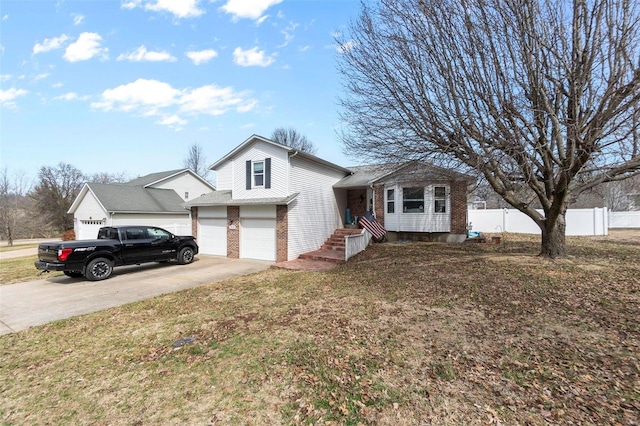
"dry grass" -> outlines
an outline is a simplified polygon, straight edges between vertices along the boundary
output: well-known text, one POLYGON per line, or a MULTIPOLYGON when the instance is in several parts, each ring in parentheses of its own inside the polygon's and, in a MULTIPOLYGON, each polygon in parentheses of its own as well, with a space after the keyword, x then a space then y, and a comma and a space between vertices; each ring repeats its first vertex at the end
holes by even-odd
POLYGON ((8 252, 18 250, 28 249, 33 248, 37 248, 39 244, 15 244, 17 245, 9 246, 0 246, 0 252, 8 252))
POLYGON ((640 423, 640 233, 630 238, 613 233, 606 238, 569 238, 571 257, 557 262, 537 258, 538 238, 503 235, 503 244, 376 244, 346 264, 326 274, 274 270, 193 289, 0 337, 0 420, 4 424, 299 424, 461 425, 632 424, 640 423), (195 341, 175 349, 174 343, 187 336, 195 341))
MULTIPOLYGON (((9 284, 31 280, 39 279, 39 271, 34 267, 34 262, 38 260, 36 256, 27 256, 1 260, 0 273, 0 285, 9 284)), ((49 272, 48 277, 62 276, 63 272, 49 272)))

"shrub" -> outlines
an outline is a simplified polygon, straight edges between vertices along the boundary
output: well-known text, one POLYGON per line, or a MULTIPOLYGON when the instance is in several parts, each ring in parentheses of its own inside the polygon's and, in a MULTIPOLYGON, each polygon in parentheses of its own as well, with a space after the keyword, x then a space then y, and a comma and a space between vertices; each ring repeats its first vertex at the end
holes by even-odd
POLYGON ((62 240, 65 241, 76 240, 75 231, 72 229, 64 232, 61 237, 62 240))

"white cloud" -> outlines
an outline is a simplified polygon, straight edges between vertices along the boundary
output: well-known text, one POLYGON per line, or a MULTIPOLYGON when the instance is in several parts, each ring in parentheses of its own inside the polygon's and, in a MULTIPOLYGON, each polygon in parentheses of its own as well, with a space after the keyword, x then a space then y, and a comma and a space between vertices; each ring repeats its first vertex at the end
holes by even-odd
POLYGON ((263 17, 263 13, 271 6, 281 3, 283 0, 228 0, 226 4, 221 7, 222 10, 227 13, 233 15, 233 19, 237 20, 241 18, 246 18, 254 20, 260 20, 260 24, 264 19, 260 19, 263 17))
POLYGON ((77 40, 69 45, 67 47, 63 56, 68 62, 75 62, 88 60, 97 57, 104 60, 108 58, 108 48, 104 47, 101 47, 102 37, 96 33, 85 32, 80 34, 77 40))
POLYGON ((299 25, 298 23, 290 22, 288 26, 283 30, 279 31, 284 35, 284 40, 283 44, 279 45, 278 48, 286 47, 294 37, 293 34, 295 30, 299 25))
POLYGON ((13 108, 16 106, 14 100, 19 97, 26 95, 28 91, 21 89, 12 88, 7 90, 0 90, 0 106, 9 108, 13 108))
POLYGON ((85 17, 84 15, 76 13, 72 13, 71 16, 73 19, 73 21, 74 25, 78 25, 83 22, 83 21, 85 17))
POLYGON ((272 64, 275 60, 274 55, 270 56, 266 55, 264 51, 260 50, 256 47, 248 50, 244 50, 238 46, 233 53, 235 63, 241 66, 259 66, 266 67, 272 64))
POLYGON ((14 77, 10 74, 0 74, 0 82, 8 81, 9 80, 13 78, 14 77))
POLYGON ((42 44, 36 43, 33 48, 33 55, 46 52, 57 49, 62 48, 65 43, 70 39, 67 35, 63 34, 63 35, 49 39, 45 39, 42 44))
POLYGON ((8 20, 9 16, 8 14, 4 14, 1 19, 3 21, 4 21, 8 20))
POLYGON ((167 12, 172 14, 177 18, 190 18, 199 16, 205 13, 205 11, 199 8, 198 5, 200 0, 156 0, 152 1, 148 0, 129 0, 121 2, 121 8, 130 10, 140 7, 144 8, 145 10, 157 12, 167 12))
POLYGON ((215 50, 211 49, 205 49, 207 50, 195 51, 189 51, 185 53, 188 58, 192 60, 195 65, 199 65, 208 62, 219 54, 215 50))
POLYGON ((52 88, 59 88, 64 86, 62 82, 57 82, 53 84, 52 83, 52 88))
POLYGON ((76 92, 69 92, 62 95, 53 98, 56 100, 64 100, 68 101, 75 100, 79 98, 76 92))
POLYGON ((350 40, 350 41, 345 42, 343 43, 339 43, 335 48, 338 53, 344 53, 350 51, 355 46, 355 42, 350 40))
POLYGON ((242 113, 252 110, 257 104, 257 100, 251 98, 249 92, 239 92, 230 87, 221 87, 214 85, 207 85, 195 88, 176 89, 167 83, 156 80, 139 79, 134 82, 106 90, 102 94, 99 101, 91 104, 92 108, 108 111, 119 111, 128 112, 147 117, 159 117, 158 123, 174 128, 184 126, 187 122, 185 116, 195 116, 203 114, 217 116, 232 110, 242 113))
POLYGON ((190 113, 194 112, 198 113, 202 113, 215 116, 223 114, 231 108, 235 108, 240 112, 247 112, 255 106, 256 101, 243 99, 249 94, 245 92, 236 92, 230 87, 219 87, 215 85, 206 85, 184 93, 179 100, 181 111, 190 113), (247 109, 250 104, 251 106, 247 109))
POLYGON ((311 47, 310 45, 306 45, 301 47, 298 49, 301 53, 303 53, 310 49, 311 47))
POLYGON ((161 119, 162 120, 157 121, 158 124, 166 125, 167 126, 178 129, 187 124, 187 120, 185 120, 176 115, 172 115, 170 116, 166 116, 161 119))
POLYGON ((117 57, 117 61, 126 60, 133 62, 175 62, 176 58, 169 53, 162 51, 160 52, 148 51, 144 45, 142 45, 132 52, 120 55, 117 57))
POLYGON ((51 75, 48 73, 40 73, 42 74, 38 74, 33 77, 33 81, 36 81, 45 79, 49 77, 51 75))

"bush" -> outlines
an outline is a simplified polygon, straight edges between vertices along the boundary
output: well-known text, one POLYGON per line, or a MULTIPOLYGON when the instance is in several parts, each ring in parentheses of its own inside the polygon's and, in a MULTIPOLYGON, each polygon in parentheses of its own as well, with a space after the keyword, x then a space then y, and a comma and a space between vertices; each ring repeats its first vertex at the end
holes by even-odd
POLYGON ((72 229, 64 232, 61 237, 62 240, 65 241, 76 240, 75 231, 72 229))

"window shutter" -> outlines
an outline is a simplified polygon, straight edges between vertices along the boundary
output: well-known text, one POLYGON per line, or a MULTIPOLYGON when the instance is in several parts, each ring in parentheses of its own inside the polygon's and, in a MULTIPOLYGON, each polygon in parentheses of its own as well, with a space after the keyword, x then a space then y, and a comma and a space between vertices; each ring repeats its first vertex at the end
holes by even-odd
POLYGON ((266 158, 265 161, 265 189, 270 189, 271 185, 271 158, 266 158))
POLYGON ((252 171, 252 164, 251 160, 247 160, 246 163, 246 189, 249 190, 251 189, 252 171))

